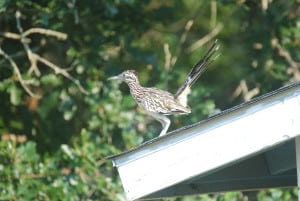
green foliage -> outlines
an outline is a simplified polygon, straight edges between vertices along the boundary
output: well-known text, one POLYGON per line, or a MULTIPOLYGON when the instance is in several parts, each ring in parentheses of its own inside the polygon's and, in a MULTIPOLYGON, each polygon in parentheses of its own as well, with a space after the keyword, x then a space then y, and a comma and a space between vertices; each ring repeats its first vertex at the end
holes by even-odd
MULTIPOLYGON (((125 85, 107 81, 108 77, 119 73, 126 69, 136 69, 144 86, 155 86, 175 92, 183 81, 190 68, 207 48, 209 42, 200 43, 216 34, 220 44, 220 56, 194 86, 189 102, 193 110, 192 115, 172 117, 172 130, 199 121, 208 116, 260 94, 273 90, 291 81, 299 81, 299 59, 300 32, 299 1, 293 0, 263 1, 259 0, 247 1, 204 1, 192 0, 168 1, 148 0, 144 1, 130 0, 100 1, 18 0, 0 0, 0 137, 0 200, 123 200, 124 196, 118 176, 109 161, 105 161, 105 157, 136 146, 158 134, 161 129, 159 123, 154 122, 136 107, 125 85), (20 25, 24 32, 36 27, 57 32, 36 32, 20 39, 20 25), (50 64, 31 56, 28 50, 51 63, 50 64), (256 89, 260 93, 252 94, 252 89, 256 89), (41 98, 30 95, 30 91, 41 98), (244 86, 243 90, 236 90, 244 86)), ((254 197, 258 200, 296 200, 297 191, 293 189, 272 189, 258 192, 254 197)), ((224 194, 192 196, 173 200, 250 200, 249 195, 238 192, 224 194)))
POLYGON ((283 189, 285 190, 279 189, 271 189, 267 191, 265 190, 260 191, 257 196, 257 200, 260 201, 269 201, 267 200, 274 201, 284 201, 297 200, 298 198, 298 192, 297 188, 292 188, 294 189, 283 189))
POLYGON ((20 145, 10 141, 0 141, 1 150, 0 155, 1 160, 0 167, 0 193, 1 191, 0 200, 118 200, 122 198, 120 187, 120 183, 114 179, 103 175, 112 173, 110 166, 103 158, 112 152, 114 148, 110 146, 102 147, 106 151, 102 153, 88 131, 82 130, 79 141, 74 144, 73 148, 63 143, 59 149, 52 157, 46 156, 41 156, 37 151, 35 142, 30 141, 20 145))

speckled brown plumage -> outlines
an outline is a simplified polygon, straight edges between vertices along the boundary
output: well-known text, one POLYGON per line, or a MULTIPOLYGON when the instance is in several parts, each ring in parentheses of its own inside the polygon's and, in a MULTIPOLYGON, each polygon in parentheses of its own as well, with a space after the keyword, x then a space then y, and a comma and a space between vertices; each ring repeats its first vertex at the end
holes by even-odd
POLYGON ((151 87, 145 87, 141 86, 139 81, 137 75, 136 71, 132 70, 127 70, 120 74, 120 75, 109 78, 111 80, 120 80, 126 82, 130 88, 130 92, 132 96, 138 105, 143 108, 146 112, 157 120, 161 122, 163 128, 159 136, 165 135, 170 125, 170 121, 165 115, 182 114, 187 114, 191 112, 190 108, 187 104, 187 97, 190 92, 190 88, 196 81, 204 71, 208 65, 212 63, 216 57, 212 57, 218 49, 217 41, 215 41, 211 47, 207 52, 195 65, 191 70, 186 79, 184 83, 178 90, 174 95, 166 91, 157 88, 151 87))

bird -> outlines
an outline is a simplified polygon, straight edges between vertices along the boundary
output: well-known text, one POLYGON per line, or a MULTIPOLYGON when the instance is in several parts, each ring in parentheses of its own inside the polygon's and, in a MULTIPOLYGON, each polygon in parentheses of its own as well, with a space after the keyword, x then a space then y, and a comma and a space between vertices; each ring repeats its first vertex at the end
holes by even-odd
POLYGON ((217 40, 214 41, 214 42, 204 55, 192 68, 186 78, 184 82, 174 95, 170 92, 153 87, 144 87, 140 84, 137 71, 133 70, 126 70, 119 75, 108 78, 108 80, 119 80, 126 83, 129 87, 131 95, 137 104, 146 111, 146 113, 161 123, 162 127, 159 137, 160 137, 166 134, 171 123, 170 119, 166 116, 171 115, 178 115, 187 114, 191 113, 191 108, 187 105, 188 99, 188 95, 190 94, 192 85, 196 82, 201 75, 206 69, 218 56, 216 53, 219 48, 217 40))

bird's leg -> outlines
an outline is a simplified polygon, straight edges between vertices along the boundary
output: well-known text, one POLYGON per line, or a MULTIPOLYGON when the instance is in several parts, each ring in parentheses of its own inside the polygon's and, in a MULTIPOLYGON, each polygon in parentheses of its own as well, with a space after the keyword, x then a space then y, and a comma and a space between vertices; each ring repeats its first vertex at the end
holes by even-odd
POLYGON ((160 116, 163 117, 159 120, 162 125, 163 128, 160 134, 158 135, 161 136, 162 136, 166 134, 168 129, 170 125, 170 121, 169 118, 168 118, 165 116, 160 116))
POLYGON ((160 122, 163 128, 160 134, 158 135, 161 136, 162 136, 166 134, 169 127, 171 123, 169 119, 169 118, 166 117, 166 116, 155 113, 151 113, 153 112, 149 113, 151 116, 160 122))

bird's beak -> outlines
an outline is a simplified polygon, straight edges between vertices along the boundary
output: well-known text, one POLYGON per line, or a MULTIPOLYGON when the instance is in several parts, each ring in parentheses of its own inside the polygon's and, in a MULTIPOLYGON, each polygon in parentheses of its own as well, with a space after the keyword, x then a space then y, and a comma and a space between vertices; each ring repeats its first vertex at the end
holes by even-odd
POLYGON ((110 80, 122 80, 122 77, 119 75, 115 76, 113 76, 107 79, 110 80))

